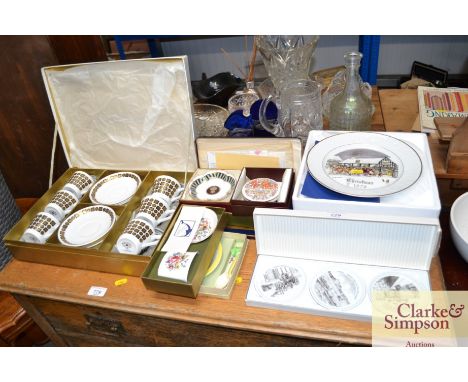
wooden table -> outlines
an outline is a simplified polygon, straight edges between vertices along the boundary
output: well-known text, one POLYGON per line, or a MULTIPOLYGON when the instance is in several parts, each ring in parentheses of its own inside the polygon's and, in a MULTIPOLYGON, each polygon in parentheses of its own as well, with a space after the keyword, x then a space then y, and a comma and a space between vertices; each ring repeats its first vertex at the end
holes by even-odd
MULTIPOLYGON (((138 277, 127 277, 128 283, 115 287, 114 282, 123 277, 118 275, 23 262, 14 260, 0 273, 0 289, 11 292, 14 296, 56 345, 87 346, 157 345, 168 346, 176 345, 199 346, 307 346, 324 345, 335 346, 341 343, 352 344, 371 344, 371 325, 367 322, 336 319, 246 306, 244 301, 250 281, 256 257, 255 241, 251 240, 240 273, 243 282, 236 285, 231 299, 226 300, 200 296, 196 299, 173 296, 146 290, 138 277), (105 297, 91 297, 86 294, 91 286, 108 287, 105 297)), ((444 289, 443 279, 438 256, 433 261, 430 275, 433 288, 437 290, 444 289)))

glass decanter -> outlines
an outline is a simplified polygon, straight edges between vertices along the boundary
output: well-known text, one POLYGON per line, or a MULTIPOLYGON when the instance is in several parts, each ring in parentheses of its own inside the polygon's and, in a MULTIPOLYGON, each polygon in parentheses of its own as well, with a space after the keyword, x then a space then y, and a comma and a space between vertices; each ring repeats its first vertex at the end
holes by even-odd
POLYGON ((344 55, 346 70, 346 84, 344 90, 331 101, 330 106, 330 116, 329 118, 331 130, 358 131, 370 130, 371 126, 371 119, 373 112, 373 107, 371 101, 362 90, 361 85, 361 79, 359 74, 359 70, 362 54, 358 52, 349 52, 344 55))

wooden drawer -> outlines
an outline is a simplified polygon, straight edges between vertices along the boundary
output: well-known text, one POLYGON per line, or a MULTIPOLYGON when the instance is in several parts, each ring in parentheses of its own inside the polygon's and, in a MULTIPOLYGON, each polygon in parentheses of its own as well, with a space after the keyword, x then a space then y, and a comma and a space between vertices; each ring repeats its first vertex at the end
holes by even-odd
POLYGON ((101 308, 30 297, 29 300, 39 312, 50 324, 59 336, 70 346, 321 346, 336 346, 337 343, 325 341, 313 341, 307 339, 240 330, 173 320, 101 308))

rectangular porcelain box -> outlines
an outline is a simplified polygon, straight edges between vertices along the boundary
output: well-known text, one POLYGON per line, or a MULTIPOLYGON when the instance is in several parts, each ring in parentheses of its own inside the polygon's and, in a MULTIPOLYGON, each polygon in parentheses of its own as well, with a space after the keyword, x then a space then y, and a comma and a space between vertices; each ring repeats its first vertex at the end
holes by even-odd
MULTIPOLYGON (((112 207, 118 217, 111 230, 104 238, 103 242, 95 247, 89 248, 68 247, 61 244, 57 237, 57 231, 51 236, 45 244, 26 243, 20 240, 25 230, 37 213, 43 211, 56 192, 62 188, 77 169, 70 167, 30 209, 11 230, 5 237, 4 241, 11 251, 14 257, 20 260, 83 269, 135 276, 140 276, 150 259, 151 251, 147 251, 144 255, 135 255, 123 254, 113 251, 114 245, 143 198, 149 191, 156 177, 162 175, 172 176, 181 182, 185 180, 186 173, 164 171, 135 171, 141 178, 142 182, 134 195, 125 205, 112 207)), ((87 173, 97 176, 97 180, 118 170, 81 169, 87 173)), ((92 205, 88 193, 83 196, 80 202, 68 216, 82 208, 92 205)))
POLYGON ((209 238, 199 243, 191 244, 187 252, 198 252, 191 265, 188 275, 188 281, 185 282, 164 277, 158 275, 158 269, 165 253, 161 251, 171 232, 184 204, 180 204, 158 245, 155 252, 143 273, 141 277, 146 288, 155 291, 183 296, 187 297, 196 298, 211 261, 217 249, 225 227, 229 218, 229 214, 222 208, 212 207, 207 207, 214 211, 218 218, 218 223, 215 231, 209 238))
POLYGON ((317 142, 332 135, 343 133, 335 131, 310 131, 307 143, 293 193, 293 209, 298 210, 306 210, 327 212, 331 214, 345 214, 350 213, 384 215, 408 217, 426 217, 439 218, 441 206, 429 147, 426 135, 421 133, 384 133, 390 136, 399 139, 415 146, 422 155, 422 173, 418 181, 407 189, 391 195, 381 197, 379 203, 360 201, 349 201, 311 198, 301 194, 302 188, 308 172, 307 157, 310 150, 317 142))
POLYGON ((440 243, 441 229, 437 218, 411 218, 349 214, 337 216, 314 211, 279 210, 258 208, 254 211, 254 219, 258 257, 246 300, 247 305, 295 311, 342 318, 362 320, 369 320, 371 316, 370 289, 374 282, 380 277, 392 275, 411 280, 419 290, 430 290, 430 285, 428 272, 433 256, 437 253, 440 243), (354 288, 356 303, 345 307, 336 308, 324 305, 314 292, 317 280, 322 275, 332 271, 332 277, 351 275, 351 282, 347 276, 341 281, 343 288, 347 282, 349 291, 354 288), (267 281, 277 274, 283 272, 287 274, 291 268, 300 269, 296 276, 298 280, 293 287, 281 289, 281 279, 277 287, 274 283, 267 285, 267 281), (278 292, 271 288, 278 288, 278 292))

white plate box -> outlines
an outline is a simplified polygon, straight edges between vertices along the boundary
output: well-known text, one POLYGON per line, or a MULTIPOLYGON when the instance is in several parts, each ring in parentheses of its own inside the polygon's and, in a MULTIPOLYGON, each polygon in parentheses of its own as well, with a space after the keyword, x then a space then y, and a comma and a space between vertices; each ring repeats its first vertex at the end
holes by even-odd
POLYGON ((292 196, 294 210, 310 210, 341 214, 348 213, 361 213, 381 215, 416 217, 428 217, 439 218, 441 207, 429 146, 426 135, 422 133, 406 133, 402 132, 388 133, 373 133, 377 134, 385 134, 405 142, 415 149, 421 157, 422 165, 422 174, 415 184, 404 190, 394 194, 381 197, 379 203, 363 201, 357 201, 322 199, 316 199, 302 195, 301 192, 308 172, 307 157, 310 150, 317 142, 332 135, 343 133, 339 131, 311 131, 309 135, 292 196))
POLYGON ((254 221, 258 256, 246 299, 247 305, 301 312, 348 319, 371 320, 371 292, 372 284, 381 277, 392 275, 409 280, 419 290, 430 290, 429 273, 432 258, 439 250, 441 231, 438 219, 432 218, 411 218, 349 214, 343 217, 321 212, 311 211, 282 210, 258 208, 254 212, 254 221), (355 302, 341 308, 320 304, 318 299, 311 294, 310 290, 314 288, 316 277, 330 271, 350 275, 355 282, 355 302), (274 297, 262 288, 266 270, 281 266, 286 267, 293 267, 300 270, 299 283, 290 290, 296 289, 295 293, 279 293, 274 297))

